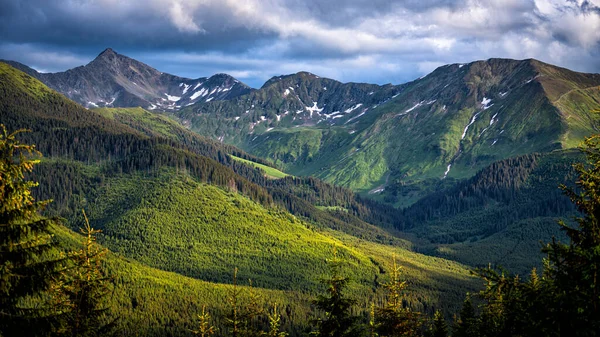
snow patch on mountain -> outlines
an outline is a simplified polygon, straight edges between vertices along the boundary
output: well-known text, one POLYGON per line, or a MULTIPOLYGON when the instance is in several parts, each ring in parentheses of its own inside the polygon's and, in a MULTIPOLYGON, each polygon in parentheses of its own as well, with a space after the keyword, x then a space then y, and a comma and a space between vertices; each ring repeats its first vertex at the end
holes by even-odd
POLYGON ((182 98, 178 96, 173 96, 166 93, 164 94, 166 95, 168 100, 172 102, 176 102, 180 100, 182 98))
POLYGON ((488 98, 484 97, 482 100, 481 105, 482 105, 482 109, 485 110, 489 109, 493 104, 490 105, 490 104, 492 100, 488 98))
POLYGON ((448 164, 447 167, 446 171, 444 173, 443 179, 447 177, 447 176, 450 171, 452 164, 448 164))
POLYGON ((470 122, 465 128, 461 137, 461 140, 464 139, 469 128, 476 120, 478 116, 481 112, 477 112, 472 118, 470 122))
POLYGON ((192 85, 188 85, 183 83, 182 83, 181 82, 180 87, 183 87, 182 95, 185 95, 191 86, 192 85))
POLYGON ((422 101, 416 104, 412 107, 405 111, 405 112, 409 113, 407 112, 410 112, 419 107, 422 105, 423 105, 424 101, 422 101))
POLYGON ((498 113, 497 113, 493 115, 490 121, 490 127, 495 121, 496 116, 497 118, 498 113))
POLYGON ((359 108, 364 104, 360 103, 359 103, 354 106, 345 110, 344 112, 346 113, 350 113, 355 110, 359 108))
POLYGON ((369 109, 370 108, 365 108, 360 114, 351 118, 347 121, 346 122, 345 124, 347 124, 356 119, 364 115, 369 109))
POLYGON ((313 106, 311 107, 306 107, 304 108, 310 112, 310 117, 312 118, 313 113, 320 115, 324 108, 318 108, 317 103, 318 102, 313 102, 313 106))
POLYGON ((209 93, 208 92, 205 88, 202 88, 201 90, 194 92, 195 93, 191 95, 190 99, 193 100, 194 100, 201 96, 205 96, 209 93))

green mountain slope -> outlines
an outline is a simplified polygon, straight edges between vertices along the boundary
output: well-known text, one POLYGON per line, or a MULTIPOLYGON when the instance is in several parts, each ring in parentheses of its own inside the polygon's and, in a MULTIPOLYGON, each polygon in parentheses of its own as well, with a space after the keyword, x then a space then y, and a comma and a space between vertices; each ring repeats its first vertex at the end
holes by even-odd
MULTIPOLYGON (((258 90, 240 91, 234 95, 216 82, 208 88, 190 87, 194 83, 171 79, 166 90, 157 70, 108 49, 89 65, 70 71, 69 81, 82 82, 80 92, 93 92, 98 85, 88 81, 88 75, 106 71, 122 80, 120 84, 133 87, 132 80, 143 83, 135 76, 127 80, 124 66, 130 65, 148 75, 143 87, 161 96, 168 89, 171 96, 195 96, 194 100, 179 105, 172 113, 187 127, 207 137, 236 146, 256 156, 270 161, 288 173, 298 176, 313 176, 398 206, 408 205, 422 197, 442 178, 469 178, 479 170, 495 161, 524 154, 570 148, 598 129, 598 116, 590 111, 600 108, 600 75, 579 73, 533 60, 492 59, 464 64, 442 66, 423 78, 401 85, 378 85, 359 83, 343 83, 304 72, 271 78, 258 90), (412 186, 413 193, 406 197, 392 197, 387 192, 393 185, 412 186)), ((65 95, 72 95, 74 89, 60 80, 61 85, 52 84, 65 95)), ((167 134, 174 128, 151 125, 162 137, 173 138, 167 134)), ((43 80, 49 80, 22 65, 13 63, 43 80)), ((128 114, 140 117, 140 111, 130 110, 128 114)), ((119 120, 131 126, 126 117, 119 120)))
POLYGON ((153 117, 139 110, 115 110, 111 113, 106 110, 87 110, 45 87, 41 83, 5 64, 0 62, 0 74, 3 78, 2 87, 6 95, 0 104, 2 111, 1 122, 11 129, 36 127, 33 132, 25 136, 27 141, 37 144, 39 149, 48 156, 101 164, 104 172, 129 172, 142 169, 151 174, 163 166, 186 170, 202 181, 221 186, 232 186, 239 192, 264 205, 276 203, 291 212, 311 219, 324 225, 350 231, 359 230, 366 236, 378 234, 387 235, 365 221, 392 227, 396 211, 388 207, 363 202, 351 192, 311 179, 287 179, 280 181, 271 181, 259 170, 231 158, 231 155, 261 163, 266 163, 231 146, 224 145, 206 139, 190 132, 161 117, 153 117), (317 205, 326 206, 339 206, 354 210, 350 215, 344 214, 342 219, 335 214, 317 209, 317 205), (31 88, 21 89, 23 78, 34 83, 31 88), (168 138, 162 137, 165 129, 171 134, 168 138), (41 99, 37 98, 38 91, 45 96, 41 99), (306 189, 298 188, 306 184, 306 189))
MULTIPOLYGON (((495 161, 533 152, 543 152, 574 147, 585 136, 597 131, 598 117, 590 111, 600 107, 600 75, 578 73, 534 60, 491 59, 467 64, 454 64, 441 67, 425 77, 404 85, 375 88, 362 85, 362 91, 348 90, 322 101, 312 96, 293 95, 290 89, 322 93, 324 79, 302 74, 273 79, 256 92, 228 101, 196 104, 180 111, 179 117, 193 129, 201 133, 235 144, 260 157, 270 159, 292 174, 310 175, 378 197, 391 184, 411 185, 427 179, 466 178, 495 161), (319 114, 307 104, 296 118, 287 102, 316 101, 319 114)), ((415 201, 414 197, 410 200, 392 200, 397 206, 415 201)), ((339 84, 340 89, 358 85, 339 84)))
POLYGON ((501 265, 515 272, 526 274, 533 266, 532 261, 541 261, 540 242, 550 242, 553 236, 559 239, 567 239, 557 226, 557 220, 561 218, 567 220, 577 214, 573 205, 557 186, 564 183, 571 185, 576 178, 571 164, 581 161, 583 157, 576 151, 568 150, 542 154, 526 155, 497 162, 484 169, 471 178, 428 195, 404 210, 405 233, 408 237, 417 238, 419 248, 431 254, 457 260, 472 266, 485 266, 489 263, 501 265))

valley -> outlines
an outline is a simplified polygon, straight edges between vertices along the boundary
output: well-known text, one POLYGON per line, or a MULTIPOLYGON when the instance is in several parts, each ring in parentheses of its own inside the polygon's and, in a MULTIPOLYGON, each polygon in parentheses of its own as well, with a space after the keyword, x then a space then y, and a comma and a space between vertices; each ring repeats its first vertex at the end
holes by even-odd
POLYGON ((97 243, 110 250, 103 267, 114 276, 115 295, 108 300, 110 309, 119 315, 123 334, 145 336, 188 336, 203 305, 209 306, 219 325, 223 325, 229 298, 238 285, 248 293, 256 292, 262 307, 277 304, 283 309, 281 329, 296 337, 310 331, 315 298, 321 291, 334 252, 343 261, 341 271, 350 277, 348 293, 357 299, 358 316, 368 317, 371 304, 382 301, 385 285, 392 280, 393 260, 402 267, 401 278, 408 286, 402 298, 403 307, 428 317, 439 311, 448 319, 460 310, 466 293, 477 293, 485 284, 470 272, 475 268, 502 266, 519 275, 527 275, 533 267, 542 269, 541 242, 569 239, 556 223, 560 219, 571 219, 580 213, 557 186, 572 186, 578 175, 572 166, 585 158, 575 147, 598 131, 600 100, 600 75, 574 72, 534 60, 495 59, 442 66, 418 80, 398 85, 343 83, 306 72, 273 77, 257 90, 224 73, 192 80, 164 73, 108 48, 87 65, 59 73, 41 73, 17 62, 0 63, 0 122, 10 130, 31 129, 19 137, 23 143, 34 144, 44 156, 29 177, 40 185, 32 189, 37 200, 53 199, 44 214, 66 219, 52 230, 57 240, 68 247, 76 244, 85 211, 94 227, 101 230, 97 243))

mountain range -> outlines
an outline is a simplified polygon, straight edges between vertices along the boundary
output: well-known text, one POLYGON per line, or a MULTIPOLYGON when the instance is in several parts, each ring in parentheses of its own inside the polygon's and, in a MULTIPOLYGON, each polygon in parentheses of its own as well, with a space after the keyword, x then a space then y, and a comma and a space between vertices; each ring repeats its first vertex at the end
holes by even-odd
POLYGON ((364 199, 347 189, 331 185, 314 178, 288 177, 274 180, 245 162, 264 165, 268 163, 237 148, 208 139, 190 131, 168 117, 139 108, 109 108, 87 109, 51 89, 36 79, 4 63, 0 63, 0 123, 10 130, 31 129, 18 138, 24 143, 35 144, 44 157, 30 178, 41 183, 33 191, 38 200, 53 199, 46 213, 61 216, 66 222, 54 228, 56 239, 70 247, 80 240, 75 231, 83 221, 80 210, 85 209, 93 226, 103 231, 97 241, 110 250, 105 268, 114 275, 115 295, 109 299, 110 310, 121 317, 120 329, 125 335, 188 336, 202 304, 208 304, 215 316, 226 311, 226 299, 231 290, 233 270, 237 268, 240 285, 248 286, 250 279, 262 302, 275 301, 285 309, 283 327, 294 336, 302 335, 308 324, 311 299, 320 289, 319 280, 326 272, 326 262, 334 249, 346 260, 344 271, 353 274, 352 294, 368 297, 385 281, 393 254, 402 263, 414 291, 404 299, 412 308, 430 312, 433 306, 456 309, 464 293, 476 289, 476 282, 469 276, 467 267, 457 262, 414 252, 409 241, 393 235, 400 213, 396 209, 364 199))
POLYGON ((308 324, 311 299, 319 290, 319 279, 324 273, 333 246, 346 261, 344 270, 352 275, 351 295, 371 298, 389 278, 392 256, 397 256, 410 291, 404 300, 409 307, 429 314, 439 308, 447 313, 456 312, 466 292, 478 290, 478 283, 469 276, 468 269, 493 263, 523 274, 539 264, 539 242, 563 237, 555 221, 578 213, 556 186, 575 181, 572 164, 582 159, 574 148, 584 137, 597 132, 600 103, 600 75, 579 73, 533 60, 496 59, 444 66, 413 82, 397 85, 343 83, 305 72, 271 78, 260 89, 253 89, 225 74, 194 80, 165 74, 108 48, 89 64, 59 73, 45 75, 12 60, 0 64, 0 123, 12 130, 25 128, 33 131, 22 135, 23 142, 36 144, 45 157, 32 177, 41 184, 33 191, 38 199, 55 199, 46 212, 66 218, 65 226, 57 227, 56 237, 68 243, 78 239, 74 231, 81 223, 80 209, 85 208, 93 225, 103 231, 98 241, 111 251, 106 268, 120 275, 115 281, 118 293, 110 305, 123 319, 123 328, 131 335, 188 335, 203 300, 214 306, 213 313, 223 312, 233 270, 238 267, 240 280, 252 279, 254 287, 265 299, 274 299, 284 307, 284 328, 294 336, 301 335, 308 324))
POLYGON ((57 74, 41 74, 23 65, 11 63, 58 91, 85 106, 141 107, 170 114, 191 130, 219 141, 234 145, 258 157, 268 160, 291 174, 318 177, 331 183, 349 188, 379 200, 399 206, 409 205, 428 193, 425 186, 439 180, 468 178, 495 161, 531 153, 573 148, 586 136, 598 131, 598 115, 590 112, 598 108, 600 100, 600 75, 579 73, 531 59, 525 60, 495 59, 442 66, 422 78, 400 85, 380 85, 360 83, 343 83, 305 72, 271 78, 259 89, 251 89, 232 77, 222 74, 196 80, 185 79, 162 73, 142 63, 107 49, 88 65, 57 74), (401 196, 390 193, 402 187, 413 186, 413 193, 401 196))
MULTIPOLYGON (((425 77, 403 85, 381 87, 364 84, 344 84, 303 73, 270 80, 258 91, 226 101, 201 102, 183 109, 176 114, 191 129, 238 146, 257 156, 270 159, 291 173, 316 176, 332 183, 373 194, 382 193, 393 184, 408 185, 427 179, 466 178, 495 161, 523 154, 570 148, 598 129, 598 116, 591 113, 600 100, 600 75, 577 73, 533 60, 490 59, 466 64, 457 64, 440 67, 425 77)), ((392 200, 397 205, 407 204, 408 200, 392 200)))

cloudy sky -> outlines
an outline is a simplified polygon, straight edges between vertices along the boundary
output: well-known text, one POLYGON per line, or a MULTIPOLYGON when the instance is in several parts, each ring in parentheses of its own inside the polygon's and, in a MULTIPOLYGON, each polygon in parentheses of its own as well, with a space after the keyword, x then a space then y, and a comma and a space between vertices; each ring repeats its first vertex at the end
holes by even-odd
POLYGON ((402 83, 424 75, 442 64, 467 62, 494 57, 533 58, 583 72, 600 72, 600 0, 410 0, 400 1, 378 0, 96 0, 0 0, 0 58, 16 60, 45 72, 61 71, 87 63, 107 47, 144 62, 162 71, 193 78, 224 72, 234 76, 254 87, 258 87, 271 76, 306 71, 347 82, 402 83))

